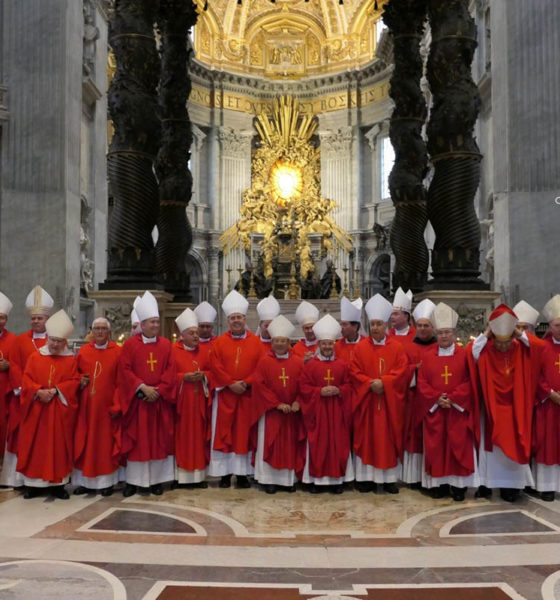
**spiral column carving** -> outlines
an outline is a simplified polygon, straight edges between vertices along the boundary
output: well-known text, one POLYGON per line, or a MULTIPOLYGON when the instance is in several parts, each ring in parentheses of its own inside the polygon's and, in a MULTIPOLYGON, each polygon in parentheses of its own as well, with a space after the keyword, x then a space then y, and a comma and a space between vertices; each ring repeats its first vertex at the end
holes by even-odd
POLYGON ((425 286, 429 261, 429 254, 424 238, 424 233, 427 222, 426 190, 423 183, 427 170, 427 154, 426 145, 422 137, 422 130, 427 114, 426 102, 420 86, 423 64, 420 52, 420 43, 426 17, 426 0, 390 0, 384 9, 383 20, 389 29, 393 41, 394 69, 391 79, 390 95, 394 102, 394 109, 391 117, 389 135, 395 151, 395 162, 389 177, 390 192, 395 208, 395 216, 391 227, 390 244, 395 256, 395 269, 393 275, 393 286, 420 292, 425 286))

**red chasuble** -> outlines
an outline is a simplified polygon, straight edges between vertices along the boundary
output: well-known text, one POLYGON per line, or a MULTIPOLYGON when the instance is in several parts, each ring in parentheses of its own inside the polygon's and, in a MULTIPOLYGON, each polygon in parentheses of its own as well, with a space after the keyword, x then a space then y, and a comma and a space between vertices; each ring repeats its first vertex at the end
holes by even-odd
POLYGON ((485 449, 491 452, 494 445, 498 446, 508 458, 520 464, 528 464, 531 448, 531 428, 535 394, 533 367, 530 350, 520 341, 512 340, 510 349, 504 353, 496 350, 493 339, 490 339, 482 351, 477 363, 478 376, 486 412, 485 429, 485 449))
POLYGON ((291 354, 299 357, 303 360, 307 352, 315 353, 318 347, 317 342, 310 346, 306 345, 305 339, 301 339, 291 348, 291 354))
POLYGON ((40 479, 56 484, 71 473, 73 466, 73 437, 75 420, 78 404, 79 377, 74 356, 59 356, 43 355, 38 352, 29 357, 22 379, 21 404, 21 418, 19 436, 17 471, 29 478, 40 479), (56 387, 60 392, 48 404, 35 398, 36 392, 42 388, 46 389, 56 387))
POLYGON ((360 334, 358 342, 352 343, 348 343, 346 339, 342 338, 337 341, 335 345, 335 356, 340 359, 344 361, 349 367, 351 363, 353 358, 354 352, 359 343, 361 343, 366 337, 360 334))
POLYGON ((171 343, 165 338, 158 336, 156 343, 144 343, 141 333, 127 339, 123 346, 118 371, 118 399, 122 414, 122 447, 121 451, 123 458, 136 462, 142 462, 164 459, 174 454, 174 434, 176 391, 176 369, 171 350, 171 343), (137 396, 137 390, 142 383, 158 388, 160 396, 155 402, 149 402, 137 396))
POLYGON ((403 449, 409 453, 423 453, 423 429, 422 416, 421 412, 418 408, 417 391, 417 386, 410 388, 410 382, 422 361, 425 354, 435 347, 437 348, 437 343, 435 340, 430 344, 420 344, 415 342, 408 344, 404 347, 409 363, 408 371, 409 383, 406 396, 403 439, 403 449))
POLYGON ((353 408, 353 421, 354 451, 363 463, 381 469, 387 469, 396 467, 403 454, 403 432, 405 397, 408 383, 408 361, 401 344, 393 338, 386 338, 385 345, 375 345, 369 337, 355 352, 351 368, 351 373, 354 383, 353 408), (369 387, 373 379, 381 379, 384 386, 384 394, 374 394, 369 387))
POLYGON ((390 329, 387 335, 393 339, 400 342, 405 350, 408 345, 412 344, 414 339, 416 336, 416 329, 410 324, 408 333, 405 335, 397 335, 395 329, 393 328, 390 329))
POLYGON ((438 344, 428 346, 429 350, 423 354, 422 364, 418 372, 417 395, 418 411, 423 419, 424 427, 424 437, 425 469, 427 474, 433 477, 442 477, 451 475, 468 476, 474 472, 474 459, 473 455, 474 439, 472 407, 474 403, 466 349, 455 345, 453 356, 438 356, 438 344), (463 409, 463 412, 455 406, 448 408, 438 407, 430 411, 444 392, 452 403, 463 409))
POLYGON ((541 360, 541 366, 538 383, 534 421, 533 455, 538 463, 550 466, 560 464, 560 406, 551 401, 549 397, 551 391, 560 391, 560 344, 554 343, 553 338, 549 336, 544 342, 540 356, 541 360))
MULTIPOLYGON (((13 401, 13 388, 10 377, 11 363, 9 370, 0 372, 0 458, 4 455, 4 451, 6 443, 8 420, 10 406, 13 401)), ((10 353, 12 345, 17 337, 14 334, 4 329, 0 336, 0 359, 4 359, 10 362, 10 353)), ((15 398, 16 402, 19 402, 19 398, 15 398)))
POLYGON ((82 346, 77 357, 79 375, 89 375, 89 384, 80 391, 80 401, 74 439, 74 455, 75 467, 81 471, 85 477, 92 478, 113 473, 119 467, 120 441, 120 410, 116 400, 117 368, 122 348, 110 340, 106 349, 97 349, 94 342, 82 346))
POLYGON ((328 477, 337 478, 345 476, 348 459, 351 449, 352 401, 348 366, 341 360, 337 358, 331 361, 322 361, 316 356, 305 364, 301 373, 300 388, 300 400, 309 446, 309 475, 315 478, 328 477), (321 395, 321 388, 331 385, 340 389, 340 395, 325 397, 321 395))
POLYGON ((251 437, 252 448, 256 453, 258 422, 262 415, 266 413, 263 460, 275 469, 293 469, 300 479, 305 465, 306 445, 306 437, 301 410, 285 414, 276 407, 281 404, 291 404, 297 400, 299 379, 303 364, 302 359, 292 354, 286 359, 278 359, 273 352, 269 351, 261 359, 253 377, 253 407, 251 437))
POLYGON ((214 386, 221 389, 218 394, 218 406, 213 449, 226 453, 233 452, 240 455, 246 455, 249 451, 249 432, 252 412, 250 388, 242 394, 237 394, 226 388, 236 381, 243 380, 250 386, 252 382, 254 371, 263 352, 260 338, 246 330, 246 336, 241 338, 232 337, 231 332, 227 332, 215 339, 210 358, 212 380, 214 386))
MULTIPOLYGON (((22 381, 23 373, 29 357, 46 344, 47 338, 39 338, 33 339, 31 330, 17 336, 12 345, 10 353, 10 380, 12 389, 16 389, 22 386, 22 381)), ((18 438, 21 404, 20 397, 13 395, 10 401, 8 413, 7 450, 17 455, 18 449, 18 438)))
POLYGON ((187 471, 203 470, 208 466, 210 454, 211 393, 211 387, 209 383, 183 381, 183 375, 197 371, 203 371, 208 380, 210 376, 209 354, 206 349, 199 346, 193 350, 186 350, 182 341, 178 340, 172 347, 177 370, 178 397, 177 402, 177 419, 175 431, 175 451, 177 466, 187 471))

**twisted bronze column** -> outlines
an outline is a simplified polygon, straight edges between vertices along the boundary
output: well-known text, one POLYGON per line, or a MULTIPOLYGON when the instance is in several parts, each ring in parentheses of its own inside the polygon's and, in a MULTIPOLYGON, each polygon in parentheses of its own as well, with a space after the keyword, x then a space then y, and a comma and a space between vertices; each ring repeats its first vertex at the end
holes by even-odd
POLYGON ((160 0, 158 26, 161 38, 161 56, 162 64, 159 94, 159 101, 162 120, 162 142, 157 156, 155 168, 159 183, 159 194, 158 241, 156 245, 156 262, 158 275, 166 290, 174 295, 176 301, 188 301, 190 297, 188 277, 185 267, 185 257, 192 243, 192 231, 186 215, 186 208, 192 194, 192 176, 188 166, 192 141, 192 129, 186 105, 191 89, 191 83, 188 71, 188 64, 192 51, 188 39, 189 29, 196 23, 197 15, 194 3, 190 0, 160 0))
POLYGON ((423 233, 427 224, 426 191, 423 180, 427 172, 427 155, 426 146, 421 134, 427 113, 426 104, 420 85, 423 63, 420 53, 420 42, 426 18, 426 0, 390 0, 384 10, 383 19, 393 39, 394 69, 391 79, 390 95, 395 104, 390 123, 390 138, 395 151, 395 162, 389 177, 389 188, 395 208, 395 215, 391 229, 390 242, 396 261, 393 277, 393 286, 415 291, 422 291, 426 282, 429 256, 423 233))
POLYGON ((479 183, 481 155, 473 134, 481 103, 477 87, 471 77, 471 65, 476 45, 476 25, 468 10, 468 0, 428 0, 428 11, 431 27, 432 39, 427 68, 427 76, 433 96, 433 105, 428 126, 428 148, 434 167, 434 174, 428 193, 428 216, 436 235, 432 257, 433 287, 447 289, 481 288, 488 287, 479 278, 480 225, 474 208, 474 197, 479 183))
POLYGON ((114 129, 108 156, 108 171, 110 190, 113 202, 109 225, 108 242, 108 276, 103 288, 141 288, 154 287, 155 276, 154 248, 151 233, 156 223, 158 211, 157 184, 151 167, 159 144, 160 124, 157 112, 156 89, 159 77, 159 62, 154 35, 154 24, 159 0, 116 0, 110 24, 109 41, 116 59, 116 72, 109 87, 108 98, 109 110, 114 129))

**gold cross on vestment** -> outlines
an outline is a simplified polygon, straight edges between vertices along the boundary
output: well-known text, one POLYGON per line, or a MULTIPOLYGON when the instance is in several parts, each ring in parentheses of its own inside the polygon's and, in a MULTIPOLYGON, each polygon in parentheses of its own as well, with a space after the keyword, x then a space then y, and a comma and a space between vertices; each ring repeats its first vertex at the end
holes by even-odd
POLYGON ((49 373, 48 386, 46 387, 50 388, 52 386, 53 380, 55 373, 55 369, 54 365, 51 365, 50 368, 49 373))
POLYGON ((332 385, 330 384, 334 381, 334 377, 331 376, 331 369, 328 369, 327 372, 327 376, 323 379, 326 381, 327 385, 332 385))
POLYGON ((559 374, 560 372, 560 353, 558 357, 558 362, 556 362, 553 364, 558 366, 559 374))
POLYGON ((150 367, 150 371, 153 372, 154 372, 154 365, 158 363, 158 360, 153 358, 153 354, 151 351, 150 354, 149 358, 146 362, 150 367))
POLYGON ((283 387, 286 388, 286 381, 289 380, 290 377, 286 375, 285 370, 285 368, 282 368, 282 375, 281 375, 277 378, 283 381, 283 387))
POLYGON ((441 374, 441 377, 445 378, 445 384, 447 387, 448 383, 448 380, 452 375, 453 374, 448 371, 448 365, 445 365, 444 373, 441 374))

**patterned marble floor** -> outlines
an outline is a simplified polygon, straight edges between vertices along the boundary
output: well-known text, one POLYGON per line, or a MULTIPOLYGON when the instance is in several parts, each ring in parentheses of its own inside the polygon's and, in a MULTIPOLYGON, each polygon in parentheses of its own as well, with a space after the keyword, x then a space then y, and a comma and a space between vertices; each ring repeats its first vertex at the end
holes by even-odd
POLYGON ((504 600, 514 598, 560 600, 560 500, 549 504, 524 495, 514 506, 498 500, 474 500, 471 493, 465 503, 456 503, 449 499, 434 500, 418 491, 402 488, 399 495, 347 492, 340 496, 302 492, 267 495, 255 487, 247 490, 219 490, 214 482, 208 490, 172 490, 159 497, 137 495, 125 500, 120 493, 106 499, 98 496, 73 496, 67 501, 38 498, 26 501, 12 490, 0 490, 0 600, 56 599, 135 600, 261 600, 414 600, 504 600))

